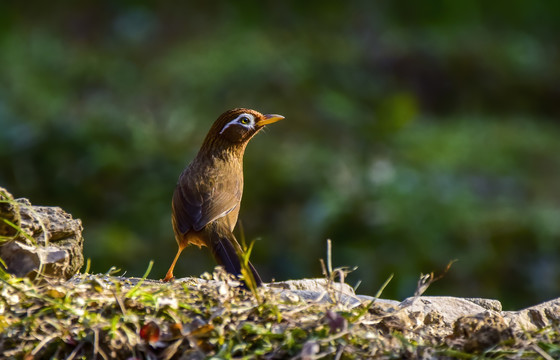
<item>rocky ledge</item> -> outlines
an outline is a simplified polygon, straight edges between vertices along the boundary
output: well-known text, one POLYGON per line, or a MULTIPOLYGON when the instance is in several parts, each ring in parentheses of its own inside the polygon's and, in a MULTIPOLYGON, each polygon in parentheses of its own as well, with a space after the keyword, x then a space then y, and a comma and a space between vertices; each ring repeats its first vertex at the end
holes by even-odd
MULTIPOLYGON (((363 295, 356 295, 350 285, 321 279, 302 279, 266 284, 265 287, 274 290, 286 301, 304 301, 308 303, 336 303, 348 308, 368 306, 383 315, 378 318, 379 324, 393 331, 397 330, 403 334, 426 333, 443 338, 458 339, 467 352, 479 351, 507 340, 512 340, 519 334, 538 331, 546 328, 557 327, 560 323, 560 298, 549 301, 517 311, 502 311, 500 300, 477 298, 463 298, 444 296, 420 296, 407 298, 403 301, 380 299, 363 295)), ((206 281, 195 278, 184 278, 177 281, 191 284, 206 281)))

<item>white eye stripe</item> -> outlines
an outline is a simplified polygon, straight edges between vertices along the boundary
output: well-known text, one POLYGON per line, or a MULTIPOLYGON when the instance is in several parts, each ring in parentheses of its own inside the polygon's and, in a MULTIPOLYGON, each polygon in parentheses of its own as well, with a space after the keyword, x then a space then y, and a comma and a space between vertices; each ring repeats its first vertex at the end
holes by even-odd
POLYGON ((229 126, 234 125, 240 125, 244 127, 249 129, 253 129, 255 124, 254 116, 251 114, 245 113, 243 113, 225 125, 219 134, 222 134, 229 126), (241 122, 243 118, 245 118, 250 122, 246 123, 241 122))

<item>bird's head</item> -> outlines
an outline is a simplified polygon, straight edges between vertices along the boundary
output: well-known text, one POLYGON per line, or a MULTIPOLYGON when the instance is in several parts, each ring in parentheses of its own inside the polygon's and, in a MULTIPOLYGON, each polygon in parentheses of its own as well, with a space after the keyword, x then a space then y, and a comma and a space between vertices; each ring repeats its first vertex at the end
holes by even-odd
POLYGON ((215 121, 206 138, 203 146, 220 146, 224 147, 235 146, 244 146, 254 135, 267 125, 278 121, 284 119, 283 116, 275 114, 263 114, 254 110, 243 108, 237 108, 225 112, 215 121))

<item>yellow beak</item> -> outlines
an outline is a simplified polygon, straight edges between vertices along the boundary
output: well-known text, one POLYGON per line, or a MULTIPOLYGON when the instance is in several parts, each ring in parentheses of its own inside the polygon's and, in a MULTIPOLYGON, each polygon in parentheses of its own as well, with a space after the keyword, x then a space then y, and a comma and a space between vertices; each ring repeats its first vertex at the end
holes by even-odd
POLYGON ((264 120, 258 123, 258 125, 262 125, 262 126, 274 123, 283 119, 285 117, 277 114, 267 114, 263 116, 265 120, 264 120))

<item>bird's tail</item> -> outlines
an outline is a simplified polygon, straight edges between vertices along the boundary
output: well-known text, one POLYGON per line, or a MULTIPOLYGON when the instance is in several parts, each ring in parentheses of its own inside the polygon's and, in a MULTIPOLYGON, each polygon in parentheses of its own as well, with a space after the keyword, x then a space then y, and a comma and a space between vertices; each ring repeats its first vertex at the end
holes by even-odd
MULTIPOLYGON (((234 275, 241 275, 241 258, 242 250, 234 235, 226 225, 219 221, 215 221, 207 225, 210 229, 209 233, 209 238, 210 242, 209 246, 214 257, 217 262, 224 267, 226 271, 234 275)), ((252 264, 249 261, 248 264, 257 286, 262 286, 262 281, 258 273, 252 264)))

